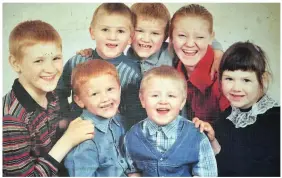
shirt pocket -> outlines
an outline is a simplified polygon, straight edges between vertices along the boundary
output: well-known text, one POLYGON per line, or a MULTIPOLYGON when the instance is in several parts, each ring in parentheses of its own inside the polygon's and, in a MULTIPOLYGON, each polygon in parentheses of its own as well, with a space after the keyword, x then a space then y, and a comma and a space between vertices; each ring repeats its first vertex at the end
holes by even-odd
MULTIPOLYGON (((185 167, 184 169, 184 167, 180 165, 166 165, 168 166, 164 166, 164 169, 167 174, 167 176, 172 177, 178 177, 183 175, 185 167)), ((189 168, 187 167, 185 168, 187 169, 189 168)))

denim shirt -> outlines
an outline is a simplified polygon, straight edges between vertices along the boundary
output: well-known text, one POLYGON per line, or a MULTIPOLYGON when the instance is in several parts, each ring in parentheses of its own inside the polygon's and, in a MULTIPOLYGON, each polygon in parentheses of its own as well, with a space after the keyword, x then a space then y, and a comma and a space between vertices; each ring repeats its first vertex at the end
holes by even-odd
POLYGON ((105 177, 109 176, 111 177, 126 176, 126 174, 135 172, 132 162, 126 152, 126 149, 123 144, 124 136, 124 130, 121 124, 121 116, 117 114, 117 115, 110 119, 103 118, 95 115, 84 109, 81 117, 86 120, 93 120, 95 127, 95 136, 93 139, 85 141, 76 147, 72 149, 66 157, 64 164, 68 170, 70 176, 82 176, 105 177))

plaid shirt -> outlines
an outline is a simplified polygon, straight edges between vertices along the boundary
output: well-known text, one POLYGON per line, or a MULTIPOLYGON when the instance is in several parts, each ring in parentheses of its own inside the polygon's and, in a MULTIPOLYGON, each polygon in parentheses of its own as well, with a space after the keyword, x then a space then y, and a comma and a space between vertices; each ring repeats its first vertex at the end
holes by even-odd
MULTIPOLYGON (((170 123, 164 126, 159 126, 148 118, 144 120, 142 131, 147 139, 162 153, 168 150, 175 142, 178 136, 181 132, 181 125, 179 125, 179 121, 183 117, 179 116, 177 118, 170 123)), ((206 176, 210 177, 217 176, 217 166, 214 153, 209 141, 207 137, 200 142, 199 159, 199 161, 193 167, 192 172, 193 176, 202 176, 206 177, 206 176)))

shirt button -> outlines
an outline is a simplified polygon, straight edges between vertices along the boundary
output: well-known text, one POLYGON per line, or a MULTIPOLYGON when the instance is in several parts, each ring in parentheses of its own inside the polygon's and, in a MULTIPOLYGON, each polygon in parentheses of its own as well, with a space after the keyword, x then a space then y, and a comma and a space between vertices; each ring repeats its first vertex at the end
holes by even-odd
POLYGON ((160 158, 160 161, 163 161, 163 158, 160 158))

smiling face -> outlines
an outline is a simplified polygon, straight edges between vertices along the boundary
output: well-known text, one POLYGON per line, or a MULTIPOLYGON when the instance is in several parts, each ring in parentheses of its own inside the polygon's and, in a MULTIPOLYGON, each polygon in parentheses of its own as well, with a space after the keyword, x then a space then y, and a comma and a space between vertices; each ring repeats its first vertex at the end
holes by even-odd
POLYGON ((133 40, 132 47, 138 56, 142 59, 146 59, 160 50, 161 47, 163 42, 164 42, 166 25, 165 21, 158 19, 145 18, 141 16, 142 17, 138 17, 133 40))
POLYGON ((76 102, 81 108, 85 108, 90 112, 96 115, 101 116, 105 118, 111 118, 117 113, 120 102, 120 95, 121 93, 120 86, 117 80, 114 76, 106 74, 107 75, 103 75, 96 77, 91 78, 79 88, 79 94, 75 95, 75 97, 74 98, 76 102))
POLYGON ((96 23, 90 29, 90 33, 93 40, 96 40, 96 48, 98 55, 104 59, 110 59, 115 58, 121 55, 125 49, 127 45, 131 45, 131 38, 132 28, 131 30, 132 25, 130 19, 124 16, 117 14, 109 14, 103 13, 105 14, 100 14, 98 19, 96 23))
POLYGON ((250 107, 255 103, 256 103, 263 93, 263 91, 259 83, 255 72, 237 70, 235 71, 224 71, 222 77, 222 89, 223 93, 230 102, 231 105, 238 108, 245 109, 249 108, 250 107))
POLYGON ((172 43, 176 54, 181 61, 185 66, 193 69, 198 63, 206 54, 208 45, 211 44, 214 34, 210 32, 210 23, 206 20, 200 17, 190 16, 186 16, 182 17, 178 17, 175 21, 173 25, 172 38, 172 43))
POLYGON ((179 112, 183 107, 186 101, 184 93, 185 91, 181 90, 183 87, 180 82, 175 80, 166 78, 155 77, 148 80, 144 89, 139 95, 142 105, 146 110, 149 119, 153 121, 159 125, 166 125, 172 121, 178 116, 179 112))
POLYGON ((62 50, 56 43, 48 42, 46 43, 39 43, 30 46, 24 47, 23 52, 22 59, 14 63, 14 69, 18 72, 19 76, 19 81, 27 91, 36 95, 38 94, 42 94, 53 91, 56 87, 58 81, 63 69, 62 50))

